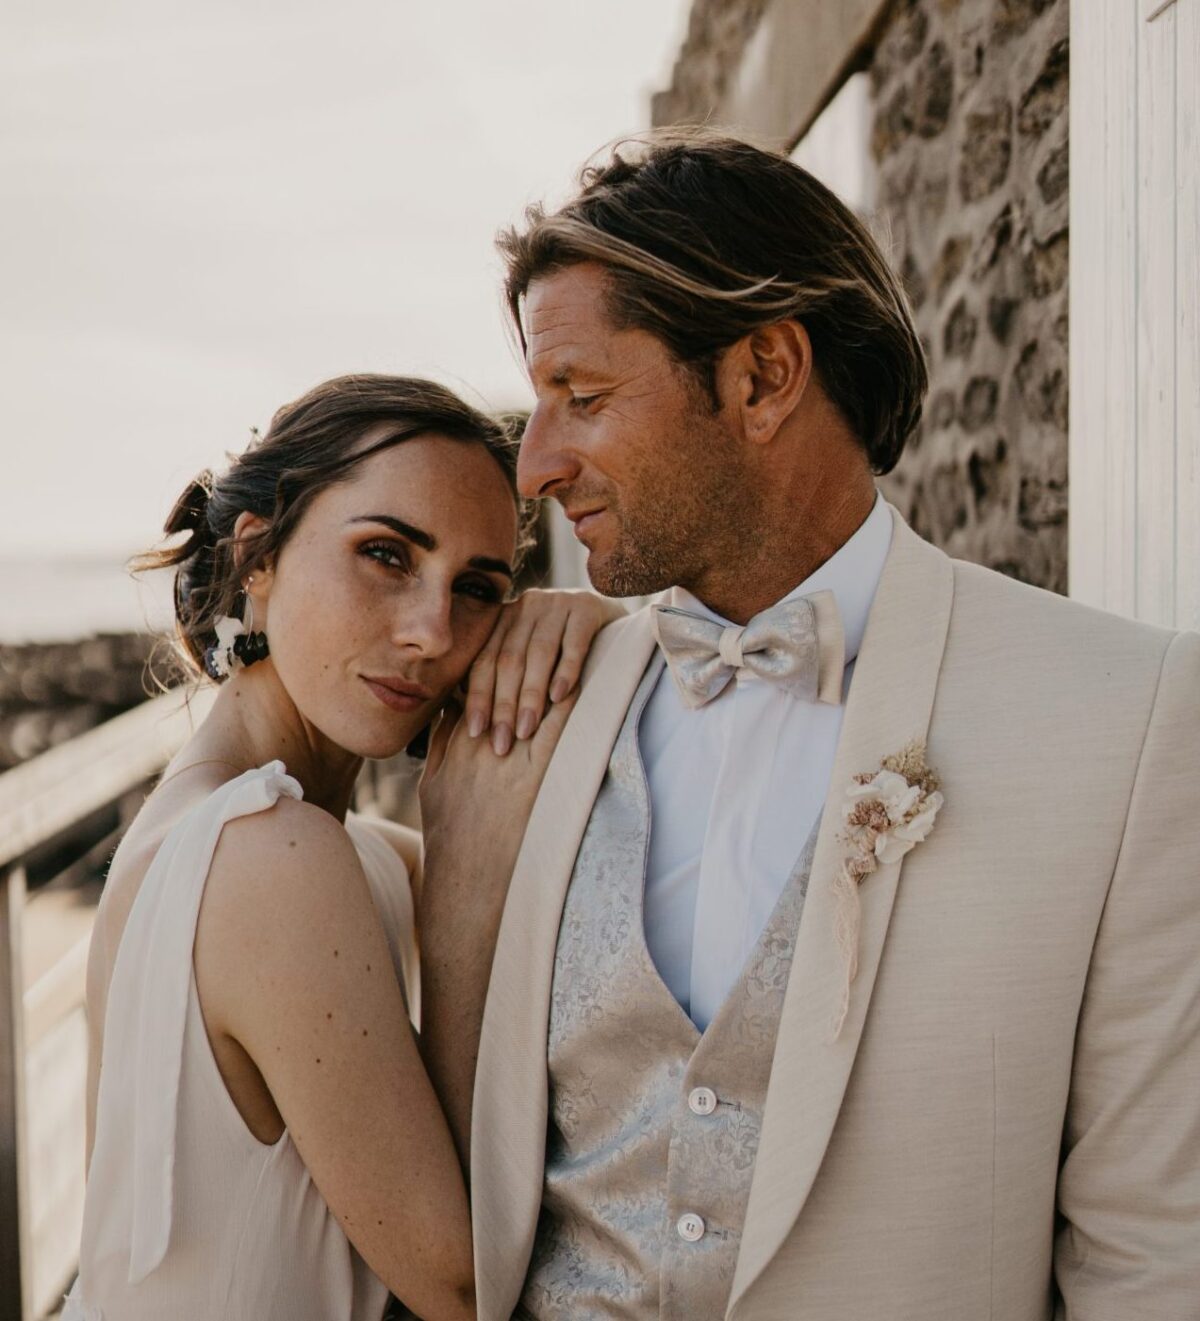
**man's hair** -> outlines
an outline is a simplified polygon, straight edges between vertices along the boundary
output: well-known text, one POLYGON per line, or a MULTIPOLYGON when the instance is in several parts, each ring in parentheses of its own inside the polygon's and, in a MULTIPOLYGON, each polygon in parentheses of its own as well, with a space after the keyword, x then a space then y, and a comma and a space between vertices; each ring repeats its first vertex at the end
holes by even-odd
POLYGON ((794 317, 809 333, 818 380, 865 448, 873 470, 890 472, 919 420, 928 381, 925 357, 903 289, 866 227, 827 187, 783 156, 704 129, 672 128, 621 141, 609 149, 606 158, 581 170, 577 195, 552 214, 537 204, 526 209, 524 226, 503 230, 496 241, 507 265, 506 298, 522 346, 521 302, 532 282, 580 262, 598 262, 608 270, 607 310, 615 327, 650 331, 704 383, 716 408, 715 366, 721 351, 758 328, 794 317))

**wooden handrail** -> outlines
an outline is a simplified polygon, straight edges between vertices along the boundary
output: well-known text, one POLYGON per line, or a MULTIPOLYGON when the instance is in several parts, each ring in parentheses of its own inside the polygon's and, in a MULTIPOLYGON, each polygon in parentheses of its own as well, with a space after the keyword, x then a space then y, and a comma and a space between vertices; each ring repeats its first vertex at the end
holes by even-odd
MULTIPOLYGON (((56 956, 27 987, 22 971, 23 921, 29 918, 28 932, 55 919, 64 897, 80 895, 79 883, 111 849, 119 828, 84 849, 59 878, 26 897, 24 864, 30 854, 140 788, 159 773, 189 737, 211 706, 216 690, 188 688, 166 693, 0 776, 0 1320, 29 1319, 45 1312, 71 1263, 71 1245, 58 1221, 43 1223, 35 1235, 30 1170, 27 1052, 59 1048, 49 1036, 61 1025, 67 1029, 83 1005, 88 938, 85 930, 56 956)), ((76 1195, 82 1201, 82 1165, 78 1192, 55 1204, 55 1215, 76 1195)), ((82 1151, 82 1121, 76 1138, 82 1151)))
POLYGON ((207 712, 216 692, 210 687, 171 691, 127 712, 82 735, 0 775, 0 868, 10 864, 158 773, 181 746, 207 712))

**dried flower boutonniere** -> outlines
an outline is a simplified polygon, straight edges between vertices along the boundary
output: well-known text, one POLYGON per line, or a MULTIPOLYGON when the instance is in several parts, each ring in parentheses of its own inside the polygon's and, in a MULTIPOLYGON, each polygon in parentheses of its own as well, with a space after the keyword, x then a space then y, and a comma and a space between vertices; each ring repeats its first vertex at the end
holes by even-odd
POLYGON ((923 739, 908 744, 900 753, 885 757, 878 771, 857 774, 847 788, 843 811, 846 826, 840 838, 852 848, 836 878, 836 938, 845 962, 846 977, 834 1027, 834 1040, 839 1036, 848 1010, 850 989, 858 969, 859 932, 861 921, 860 885, 880 866, 895 863, 928 836, 944 800, 936 773, 926 764, 923 739))

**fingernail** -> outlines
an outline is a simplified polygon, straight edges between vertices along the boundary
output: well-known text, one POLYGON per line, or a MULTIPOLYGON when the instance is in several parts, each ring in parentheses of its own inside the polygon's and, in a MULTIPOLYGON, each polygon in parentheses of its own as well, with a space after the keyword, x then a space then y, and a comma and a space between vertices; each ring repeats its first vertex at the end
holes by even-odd
POLYGON ((551 701, 556 703, 562 700, 567 694, 569 690, 568 681, 562 678, 556 678, 553 683, 550 690, 551 701))
POLYGON ((536 727, 536 714, 531 710, 526 709, 519 713, 516 729, 517 739, 528 739, 533 733, 536 727))
POLYGON ((473 739, 478 737, 484 731, 485 725, 485 719, 484 715, 481 711, 475 710, 469 714, 467 727, 469 736, 473 739))
POLYGON ((499 756, 505 756, 511 748, 513 739, 510 727, 504 723, 494 727, 492 742, 494 752, 499 756))

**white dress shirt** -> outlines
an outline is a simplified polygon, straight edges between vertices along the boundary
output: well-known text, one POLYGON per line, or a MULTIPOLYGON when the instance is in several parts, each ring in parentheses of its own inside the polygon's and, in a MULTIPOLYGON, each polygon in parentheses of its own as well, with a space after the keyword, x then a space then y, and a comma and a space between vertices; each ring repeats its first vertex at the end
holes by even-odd
MULTIPOLYGON (((650 955, 669 989, 702 1032, 738 979, 789 878, 825 802, 845 707, 798 699, 778 685, 741 669, 718 697, 698 709, 685 707, 665 667, 643 714, 638 737, 651 797, 651 829, 644 900, 645 935, 650 955)), ((830 589, 837 600, 845 636, 844 701, 891 539, 893 518, 880 496, 854 536, 784 599, 830 589)), ((670 603, 728 624, 682 588, 672 591, 670 603)))

